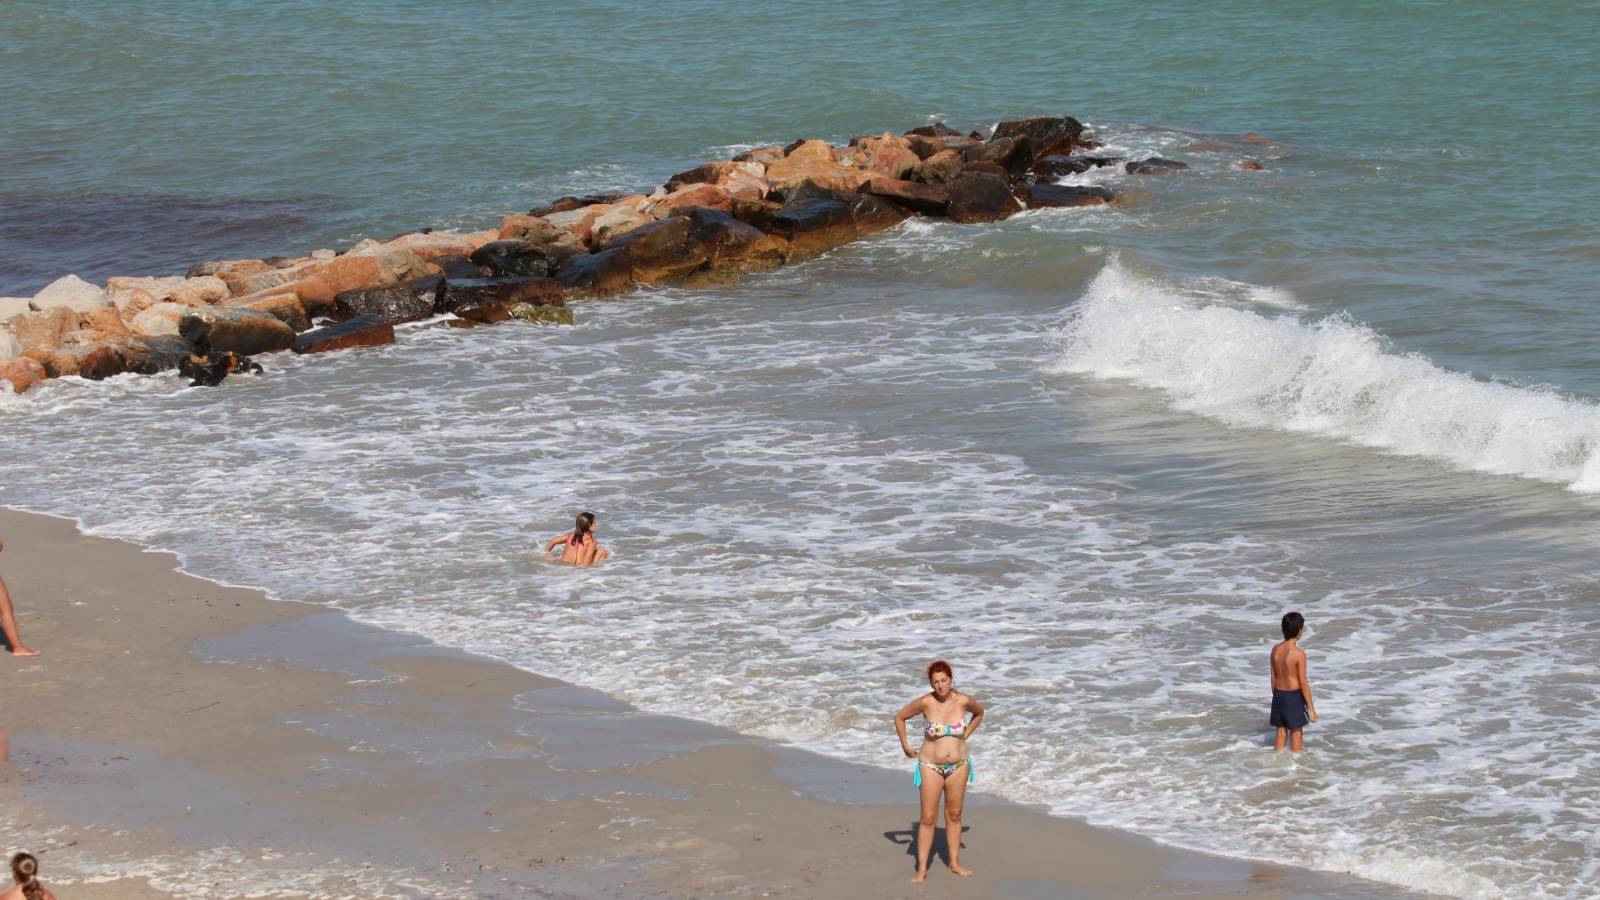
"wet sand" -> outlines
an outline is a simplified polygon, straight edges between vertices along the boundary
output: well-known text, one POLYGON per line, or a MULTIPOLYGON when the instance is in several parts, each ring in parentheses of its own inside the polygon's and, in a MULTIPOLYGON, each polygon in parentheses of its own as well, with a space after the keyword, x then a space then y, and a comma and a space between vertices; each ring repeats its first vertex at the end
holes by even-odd
MULTIPOLYGON (((935 861, 926 885, 912 886, 915 805, 908 772, 851 765, 686 719, 642 713, 605 695, 352 621, 340 614, 182 575, 173 556, 79 534, 71 521, 0 509, 0 567, 17 605, 22 636, 42 657, 0 657, 0 727, 10 738, 9 762, 0 766, 4 853, 26 848, 40 856, 44 880, 79 898, 195 896, 613 897, 777 896, 784 897, 1413 897, 1358 879, 1181 851, 972 793, 961 860, 977 874, 962 880, 935 861)), ((895 750, 885 701, 885 756, 895 750)))

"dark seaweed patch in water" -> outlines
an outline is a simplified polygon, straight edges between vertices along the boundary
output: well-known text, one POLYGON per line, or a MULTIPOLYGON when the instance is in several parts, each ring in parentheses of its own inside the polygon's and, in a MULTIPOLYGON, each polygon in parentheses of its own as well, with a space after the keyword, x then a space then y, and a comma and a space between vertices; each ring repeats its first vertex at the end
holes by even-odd
POLYGON ((32 196, 0 196, 0 296, 30 296, 55 279, 71 273, 95 283, 115 275, 182 274, 192 263, 206 259, 252 257, 285 253, 302 247, 339 209, 339 200, 327 197, 264 199, 193 198, 168 195, 77 194, 32 196))

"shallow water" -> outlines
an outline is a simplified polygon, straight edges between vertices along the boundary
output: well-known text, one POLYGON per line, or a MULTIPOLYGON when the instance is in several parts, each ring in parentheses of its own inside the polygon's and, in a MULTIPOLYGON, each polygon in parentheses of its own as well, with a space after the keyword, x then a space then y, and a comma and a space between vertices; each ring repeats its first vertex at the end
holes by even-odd
POLYGON ((1038 211, 985 227, 916 221, 808 264, 711 291, 656 290, 579 308, 577 328, 409 326, 396 347, 271 361, 272 376, 191 393, 175 378, 51 383, 27 400, 1 400, 0 502, 76 515, 97 531, 179 550, 194 573, 265 587, 608 691, 642 706, 809 744, 850 759, 899 765, 885 718, 914 693, 927 658, 944 654, 995 713, 977 741, 981 788, 1187 846, 1343 871, 1455 896, 1582 896, 1600 873, 1596 597, 1592 585, 1600 452, 1597 184, 1575 152, 1600 138, 1594 7, 1378 6, 1276 13, 1092 7, 1067 17, 1042 4, 907 17, 882 4, 831 15, 756 4, 534 12, 304 3, 272 16, 231 4, 202 19, 189 4, 51 8, 0 4, 0 84, 21 106, 0 142, 7 208, 44 213, 107 202, 132 222, 100 240, 8 222, 3 292, 31 291, 55 275, 178 269, 203 256, 307 249, 422 224, 481 224, 570 190, 642 186, 736 146, 1055 111, 1085 118, 1111 153, 1187 160, 1183 176, 1080 175, 1149 197, 1124 209, 1038 211), (1303 609, 1321 720, 1299 760, 1269 753, 1264 655, 1287 608, 1303 609), (547 566, 534 550, 579 508, 593 508, 617 561, 584 574, 547 566), (818 698, 807 721, 778 720, 771 710, 800 685, 818 698))

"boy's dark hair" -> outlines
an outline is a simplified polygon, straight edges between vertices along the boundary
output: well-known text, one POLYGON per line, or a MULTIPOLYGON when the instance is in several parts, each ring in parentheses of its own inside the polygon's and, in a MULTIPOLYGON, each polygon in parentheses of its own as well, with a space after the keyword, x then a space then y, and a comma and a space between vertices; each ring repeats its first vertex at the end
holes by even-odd
POLYGON ((1298 637, 1304 626, 1304 617, 1296 610, 1283 615, 1281 626, 1283 635, 1286 640, 1298 637))

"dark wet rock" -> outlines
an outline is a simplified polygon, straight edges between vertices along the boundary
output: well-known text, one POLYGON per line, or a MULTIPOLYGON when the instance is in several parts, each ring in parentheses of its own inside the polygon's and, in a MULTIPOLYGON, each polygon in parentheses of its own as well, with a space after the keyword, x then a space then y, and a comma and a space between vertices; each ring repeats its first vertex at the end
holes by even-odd
POLYGON ((788 203, 771 218, 771 232, 787 240, 790 244, 786 257, 790 261, 808 259, 841 245, 892 227, 909 216, 907 212, 889 201, 867 194, 832 194, 794 200, 788 203))
POLYGON ((247 356, 287 349, 295 343, 295 333, 292 328, 270 314, 251 309, 214 307, 209 309, 188 311, 180 317, 178 327, 179 335, 191 343, 207 341, 215 352, 231 352, 247 356))
POLYGON ((189 356, 193 349, 190 343, 177 336, 155 336, 135 339, 123 351, 124 370, 140 374, 151 375, 178 369, 180 362, 189 356))
POLYGON ((483 267, 471 261, 468 256, 460 254, 451 254, 435 258, 434 264, 440 266, 440 273, 449 279, 489 277, 490 273, 483 267))
POLYGON ((632 282, 632 270, 625 255, 620 248, 609 248, 598 253, 577 255, 564 260, 553 278, 564 288, 568 296, 583 297, 612 297, 628 289, 632 282))
POLYGON ((1079 174, 1093 168, 1120 165, 1126 161, 1121 157, 1070 155, 1055 154, 1036 160, 1031 167, 1032 172, 1041 178, 1057 178, 1072 174, 1079 174))
POLYGON ((1059 142, 1064 138, 1076 141, 1082 134, 1084 127, 1081 122, 1069 116, 1059 117, 1038 117, 998 122, 991 140, 1010 137, 1026 138, 1035 142, 1039 145, 1047 145, 1059 142))
POLYGON ((344 322, 329 325, 298 335, 293 346, 294 352, 301 354, 326 352, 364 346, 378 346, 395 343, 394 323, 372 316, 364 316, 344 322))
POLYGON ((331 316, 340 322, 363 318, 371 318, 391 323, 400 323, 430 318, 438 308, 446 278, 441 275, 431 275, 396 284, 349 290, 336 295, 331 316))
POLYGON ((1022 210, 1022 205, 1013 194, 1010 186, 1003 176, 987 172, 966 171, 947 186, 950 192, 949 217, 953 221, 967 223, 998 221, 1009 217, 1022 210))
POLYGON ((564 196, 543 207, 539 207, 529 211, 527 215, 541 218, 557 213, 570 211, 593 205, 611 204, 629 195, 622 193, 607 193, 583 196, 564 196))
POLYGON ((1157 157, 1152 157, 1141 161, 1128 162, 1125 167, 1126 171, 1131 174, 1168 174, 1190 168, 1186 163, 1157 157))
POLYGON ((782 208, 782 202, 764 199, 735 198, 730 212, 736 219, 766 232, 770 232, 771 217, 782 208))
POLYGON ((568 308, 519 303, 509 306, 508 311, 510 318, 533 323, 541 323, 570 325, 574 323, 573 311, 568 308))
MULTIPOLYGON (((709 249, 693 238, 696 218, 686 210, 686 214, 672 216, 633 230, 622 236, 613 246, 620 259, 620 265, 628 269, 630 282, 646 284, 673 281, 685 277, 710 262, 709 249)), ((728 216, 729 221, 737 221, 728 216)))
POLYGON ((931 124, 914 128, 905 133, 909 136, 920 136, 934 138, 961 135, 958 131, 949 127, 944 122, 936 122, 931 124))
POLYGON ((950 191, 942 185, 878 177, 873 179, 861 188, 861 192, 885 198, 920 214, 934 216, 945 216, 950 202, 950 191))
POLYGON ((1265 167, 1261 162, 1254 160, 1246 159, 1235 163, 1236 167, 1243 170, 1258 171, 1265 169, 1265 167))
POLYGON ((690 228, 686 238, 688 242, 699 247, 706 257, 705 267, 709 269, 737 269, 743 271, 762 271, 774 268, 781 264, 786 247, 782 240, 727 213, 707 208, 696 208, 688 211, 686 217, 690 222, 690 228))
POLYGON ((1009 181, 1011 173, 1006 169, 994 161, 985 159, 973 162, 968 162, 963 165, 962 174, 987 174, 994 175, 1004 180, 1009 181))
POLYGON ((537 244, 521 240, 498 240, 483 245, 471 254, 470 261, 489 270, 491 276, 527 276, 550 277, 559 265, 560 257, 551 251, 549 243, 537 244))
POLYGON ((495 302, 512 303, 524 302, 536 304, 560 305, 564 302, 562 290, 554 279, 546 277, 520 276, 514 277, 444 280, 435 311, 459 314, 466 308, 495 302))
POLYGON ((1046 184, 1037 184, 1028 188, 1026 194, 1026 203, 1029 208, 1056 207, 1073 207, 1111 204, 1115 199, 1115 195, 1110 189, 1102 187, 1087 187, 1046 184))

